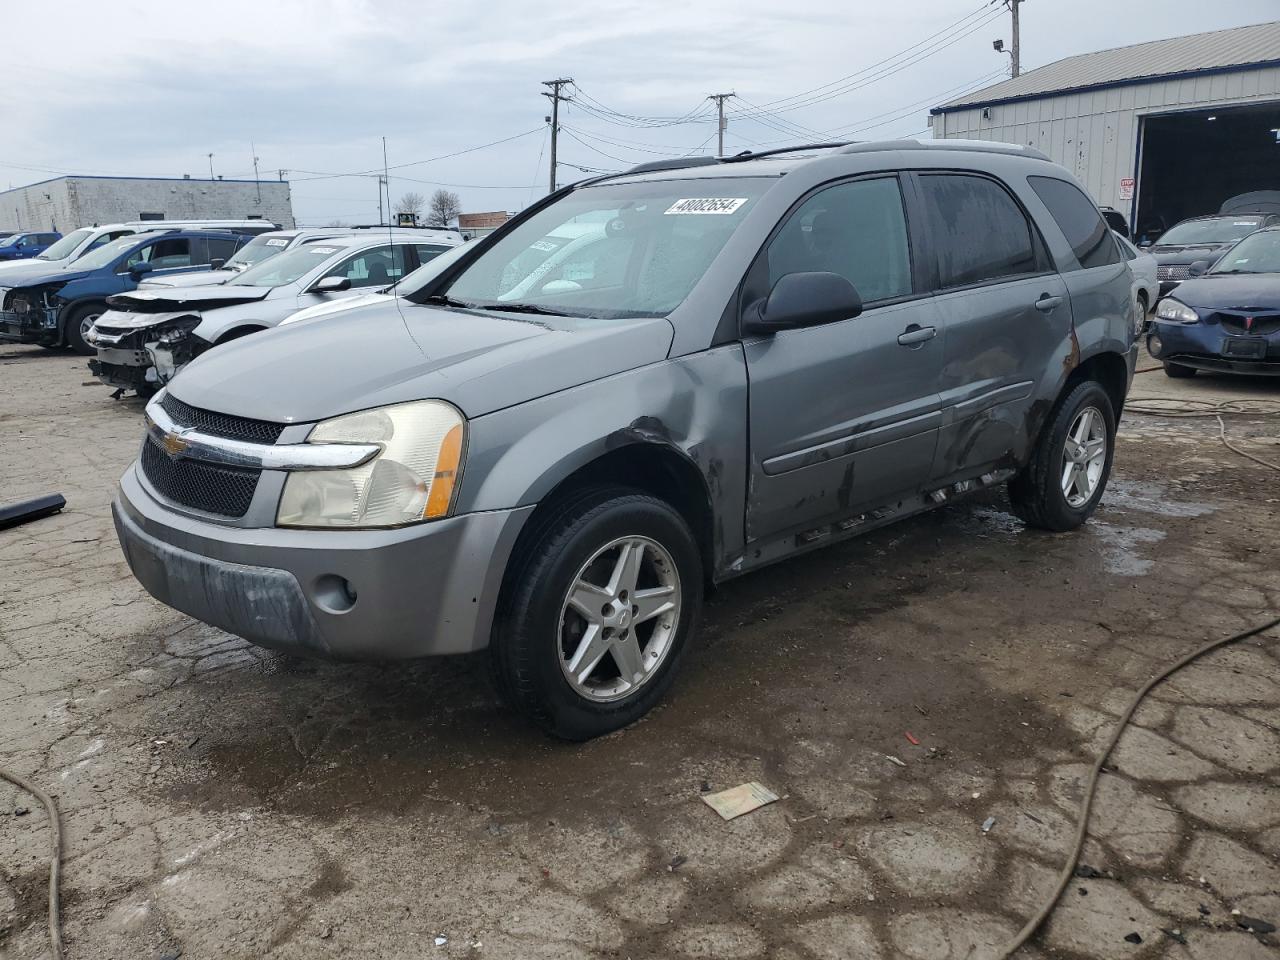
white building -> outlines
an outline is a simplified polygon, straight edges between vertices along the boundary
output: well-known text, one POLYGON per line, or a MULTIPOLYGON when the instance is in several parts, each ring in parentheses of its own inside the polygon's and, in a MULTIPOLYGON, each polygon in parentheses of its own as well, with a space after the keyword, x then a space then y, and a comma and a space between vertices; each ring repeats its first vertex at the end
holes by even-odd
POLYGON ((0 192, 0 228, 19 230, 55 230, 65 234, 81 226, 149 219, 238 219, 261 218, 291 229, 294 225, 289 182, 285 181, 224 180, 217 179, 66 176, 0 192))
POLYGON ((1069 57, 955 99, 932 110, 931 123, 934 138, 970 138, 1018 143, 1036 147, 1072 171, 1099 203, 1120 209, 1139 234, 1186 217, 1217 212, 1226 198, 1251 191, 1280 188, 1280 22, 1180 37, 1069 57))

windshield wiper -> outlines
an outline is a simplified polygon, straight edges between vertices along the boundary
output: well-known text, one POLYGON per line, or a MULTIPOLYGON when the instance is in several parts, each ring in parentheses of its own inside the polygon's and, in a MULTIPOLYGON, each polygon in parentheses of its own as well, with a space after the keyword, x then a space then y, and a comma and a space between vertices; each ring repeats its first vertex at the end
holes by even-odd
POLYGON ((435 294, 424 299, 421 303, 463 309, 474 309, 476 305, 471 303, 454 299, 444 294, 435 294))
POLYGON ((1255 273, 1258 271, 1244 270, 1234 268, 1232 269, 1210 271, 1210 275, 1226 275, 1249 274, 1255 273))
POLYGON ((498 302, 490 304, 480 304, 476 305, 481 309, 495 311, 553 316, 565 316, 561 312, 544 308, 535 304, 498 302))

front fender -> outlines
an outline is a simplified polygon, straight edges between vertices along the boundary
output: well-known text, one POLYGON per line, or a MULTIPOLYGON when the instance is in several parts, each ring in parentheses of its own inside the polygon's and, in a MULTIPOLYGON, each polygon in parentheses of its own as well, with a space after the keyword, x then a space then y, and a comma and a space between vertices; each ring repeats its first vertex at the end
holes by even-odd
POLYGON ((743 551, 747 455, 747 373, 741 344, 733 344, 656 363, 488 414, 472 421, 457 510, 461 512, 496 510, 537 504, 567 478, 605 454, 631 443, 654 443, 673 450, 697 467, 710 496, 714 529, 713 562, 718 570, 743 551))

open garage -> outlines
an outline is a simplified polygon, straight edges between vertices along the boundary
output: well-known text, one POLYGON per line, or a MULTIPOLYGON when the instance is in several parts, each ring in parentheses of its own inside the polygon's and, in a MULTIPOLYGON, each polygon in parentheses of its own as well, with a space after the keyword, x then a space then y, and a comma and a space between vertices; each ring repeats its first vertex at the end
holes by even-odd
POLYGON ((933 109, 931 119, 934 137, 996 140, 1033 146, 1073 171, 1100 204, 1118 209, 1141 236, 1149 237, 1186 217, 1218 212, 1224 200, 1243 193, 1280 188, 1280 24, 1270 23, 1175 38, 1069 57, 974 92, 933 109))

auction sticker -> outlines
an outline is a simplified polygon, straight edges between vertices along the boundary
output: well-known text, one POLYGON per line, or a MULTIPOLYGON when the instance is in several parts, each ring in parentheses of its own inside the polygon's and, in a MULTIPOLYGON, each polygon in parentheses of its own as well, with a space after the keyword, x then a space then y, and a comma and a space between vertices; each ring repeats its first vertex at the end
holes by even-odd
POLYGON ((287 246, 289 240, 282 238, 271 238, 266 241, 266 246, 277 247, 282 247, 287 246))
POLYGON ((713 198, 705 197, 680 199, 665 211, 665 215, 685 214, 712 215, 731 215, 747 202, 749 198, 713 198))

